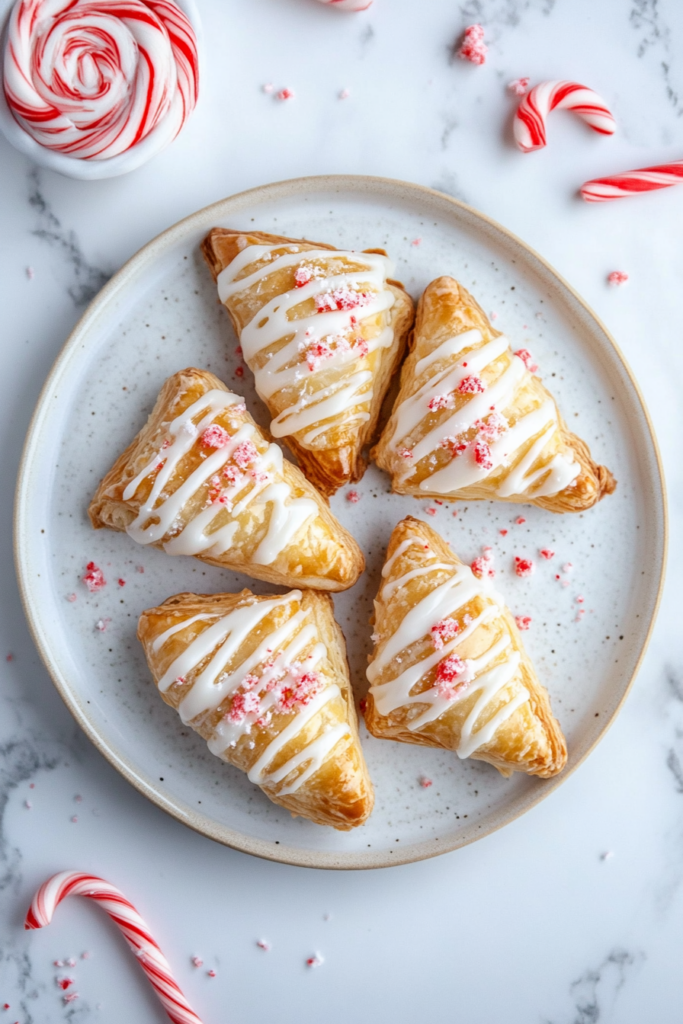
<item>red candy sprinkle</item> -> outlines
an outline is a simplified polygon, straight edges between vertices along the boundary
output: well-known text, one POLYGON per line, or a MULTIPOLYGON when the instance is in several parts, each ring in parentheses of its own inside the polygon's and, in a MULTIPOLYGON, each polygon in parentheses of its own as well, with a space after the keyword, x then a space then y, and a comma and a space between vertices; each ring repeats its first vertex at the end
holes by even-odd
POLYGON ((515 617, 515 621, 517 626, 520 631, 525 631, 529 629, 532 621, 531 617, 527 615, 520 615, 515 617))
POLYGON ((82 580, 90 593, 96 593, 107 584, 102 571, 93 561, 87 563, 85 575, 84 573, 82 580))
POLYGON ((457 52, 459 57, 476 65, 484 65, 488 48, 484 42, 484 28, 479 24, 475 24, 466 28, 463 37, 461 45, 457 52))
POLYGON ((522 558, 515 556, 515 571, 518 577, 529 577, 534 571, 534 565, 531 560, 522 558))
POLYGON ((487 471, 493 469, 493 460, 490 447, 486 441, 480 440, 476 440, 474 447, 474 457, 476 462, 482 469, 487 471))
POLYGON ((521 348, 514 353, 514 355, 521 359, 529 373, 535 373, 538 369, 538 365, 534 362, 533 357, 529 350, 525 348, 521 348))
POLYGON ((352 490, 347 493, 346 497, 348 501, 352 503, 356 503, 360 500, 360 496, 358 492, 354 490, 352 490))
POLYGON ((476 376, 472 375, 462 379, 457 389, 460 394, 473 394, 482 393, 486 390, 486 386, 482 379, 476 376))
POLYGON ((444 644, 454 638, 460 630, 459 624, 454 619, 443 619, 430 628, 433 642, 435 649, 439 650, 443 648, 444 644))
POLYGON ((211 424, 202 434, 200 439, 202 444, 208 447, 218 449, 225 447, 230 440, 230 436, 226 430, 221 426, 217 424, 211 424))
POLYGON ((613 271, 608 275, 607 280, 610 285, 616 286, 625 284, 629 279, 628 273, 621 271, 613 271))
POLYGON ((544 559, 549 560, 554 557, 555 552, 550 549, 544 548, 540 550, 540 554, 544 559))

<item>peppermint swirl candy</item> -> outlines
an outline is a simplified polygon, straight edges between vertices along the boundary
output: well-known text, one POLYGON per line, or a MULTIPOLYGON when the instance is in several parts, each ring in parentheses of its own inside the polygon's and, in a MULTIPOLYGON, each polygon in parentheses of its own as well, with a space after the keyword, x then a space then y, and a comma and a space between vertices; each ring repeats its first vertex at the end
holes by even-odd
POLYGON ((19 0, 10 16, 4 62, 4 87, 7 103, 16 121, 35 141, 53 151, 86 160, 106 160, 127 152, 157 129, 163 133, 163 145, 175 138, 196 104, 198 89, 198 54, 195 33, 185 14, 170 0, 19 0))

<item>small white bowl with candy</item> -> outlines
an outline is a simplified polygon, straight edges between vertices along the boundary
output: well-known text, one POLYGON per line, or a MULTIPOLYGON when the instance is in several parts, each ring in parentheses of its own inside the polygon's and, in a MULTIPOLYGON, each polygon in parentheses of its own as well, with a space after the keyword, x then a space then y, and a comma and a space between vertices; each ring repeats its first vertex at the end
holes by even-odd
POLYGON ((38 164, 74 178, 90 180, 117 176, 138 168, 165 148, 179 133, 196 104, 198 92, 200 22, 193 0, 110 0, 16 0, 3 29, 0 54, 3 87, 0 91, 0 129, 10 143, 38 164))

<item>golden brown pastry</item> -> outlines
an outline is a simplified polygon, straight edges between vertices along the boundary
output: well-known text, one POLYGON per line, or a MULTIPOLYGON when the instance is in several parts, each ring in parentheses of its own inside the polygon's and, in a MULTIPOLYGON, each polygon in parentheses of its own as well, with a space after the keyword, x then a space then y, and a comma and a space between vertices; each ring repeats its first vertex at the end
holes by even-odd
POLYGON ((152 674, 164 701, 178 710, 182 719, 204 738, 213 754, 241 769, 274 802, 317 823, 346 831, 367 821, 375 799, 359 742, 356 715, 349 679, 344 637, 334 618, 331 596, 316 592, 294 590, 284 595, 256 596, 244 589, 240 594, 199 595, 182 593, 143 613, 137 630, 152 674))
POLYGON ((375 431, 384 395, 403 355, 406 337, 414 318, 413 302, 399 283, 389 280, 393 266, 382 249, 359 252, 337 250, 333 246, 255 232, 251 233, 214 228, 201 246, 240 341, 246 363, 254 373, 256 389, 273 416, 270 428, 274 437, 286 439, 307 477, 325 494, 331 494, 344 484, 362 477, 366 464, 361 451, 375 431))
POLYGON ((302 585, 335 592, 352 586, 364 568, 364 558, 352 536, 337 522, 322 498, 297 468, 283 458, 280 448, 266 439, 247 411, 244 402, 212 374, 191 367, 172 376, 165 383, 147 423, 101 482, 88 510, 93 526, 125 531, 138 543, 155 545, 170 554, 193 555, 205 562, 285 586, 302 585))
POLYGON ((512 617, 486 575, 480 579, 454 555, 449 546, 431 527, 409 516, 395 527, 389 543, 381 587, 375 605, 375 645, 367 673, 371 686, 364 715, 369 731, 377 737, 454 750, 460 758, 470 757, 489 762, 507 777, 515 770, 543 777, 555 776, 565 766, 567 754, 564 737, 551 711, 548 694, 537 678, 512 617))
POLYGON ((411 350, 403 366, 400 391, 391 417, 371 454, 379 466, 391 474, 394 492, 422 497, 447 497, 468 500, 486 499, 530 503, 557 513, 587 510, 617 486, 609 470, 593 462, 587 445, 566 428, 553 398, 536 375, 530 353, 522 348, 514 354, 506 337, 494 329, 474 298, 451 277, 440 277, 428 286, 419 303, 411 350))

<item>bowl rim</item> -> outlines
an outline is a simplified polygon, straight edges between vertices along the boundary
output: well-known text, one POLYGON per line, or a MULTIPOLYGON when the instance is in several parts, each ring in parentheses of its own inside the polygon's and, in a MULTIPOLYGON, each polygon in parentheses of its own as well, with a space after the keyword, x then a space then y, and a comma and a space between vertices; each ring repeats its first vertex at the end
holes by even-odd
POLYGON ((205 206, 162 231, 130 257, 90 303, 73 328, 52 365, 33 412, 20 459, 14 506, 14 557, 22 605, 34 641, 48 674, 75 720, 94 745, 121 775, 156 805, 193 830, 228 847, 266 859, 295 866, 343 870, 361 870, 416 862, 461 848, 511 823, 546 798, 577 770, 604 737, 620 711, 634 683, 649 644, 660 607, 664 585, 669 537, 669 522, 664 468, 654 428, 640 387, 619 346, 598 316, 555 268, 523 240, 491 218, 462 201, 426 186, 382 176, 342 174, 329 174, 294 178, 256 186, 205 206), (529 257, 555 278, 599 329, 616 356, 635 393, 652 450, 658 488, 655 497, 662 510, 654 549, 659 549, 658 582, 649 622, 632 671, 609 717, 605 718, 599 733, 575 763, 522 798, 521 806, 486 825, 473 825, 452 841, 431 839, 394 851, 331 851, 300 848, 254 837, 220 824, 177 799, 169 797, 140 775, 130 760, 102 735, 72 694, 67 680, 52 662, 39 615, 34 610, 25 553, 30 542, 27 533, 27 510, 30 503, 29 474, 41 426, 47 415, 52 396, 73 353, 99 313, 149 261, 203 228, 208 220, 222 218, 255 205, 311 192, 341 192, 360 195, 377 189, 390 193, 399 190, 418 197, 431 198, 454 206, 523 249, 529 257))

